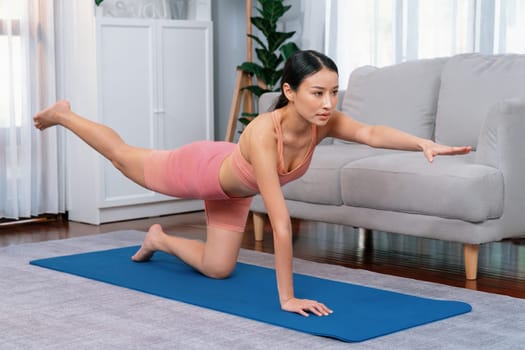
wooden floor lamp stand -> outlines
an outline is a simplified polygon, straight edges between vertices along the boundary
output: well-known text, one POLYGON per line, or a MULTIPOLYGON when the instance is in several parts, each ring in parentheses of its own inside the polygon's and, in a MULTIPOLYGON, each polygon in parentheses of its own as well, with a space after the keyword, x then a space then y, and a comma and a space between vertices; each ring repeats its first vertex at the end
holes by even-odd
POLYGON ((243 112, 253 113, 253 97, 251 92, 244 88, 253 84, 253 78, 250 74, 245 72, 238 68, 230 110, 228 124, 226 134, 225 141, 232 142, 234 141, 241 104, 243 107, 243 112))

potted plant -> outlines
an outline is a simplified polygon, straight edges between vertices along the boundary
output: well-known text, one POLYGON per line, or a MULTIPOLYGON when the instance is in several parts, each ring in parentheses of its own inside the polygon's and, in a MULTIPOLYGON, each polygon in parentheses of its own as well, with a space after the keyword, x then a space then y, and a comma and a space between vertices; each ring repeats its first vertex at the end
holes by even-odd
MULTIPOLYGON (((270 91, 279 91, 280 87, 279 83, 281 78, 284 64, 288 57, 299 49, 297 45, 293 42, 288 41, 296 32, 282 32, 277 29, 278 22, 282 17, 291 7, 291 5, 284 5, 282 0, 257 0, 260 5, 257 9, 259 16, 250 17, 251 24, 259 30, 263 37, 261 37, 251 34, 247 34, 257 45, 255 52, 259 63, 253 62, 243 62, 238 68, 256 78, 258 83, 244 87, 258 98, 264 93, 270 91)), ((246 126, 259 113, 251 113, 243 112, 239 121, 246 126)))

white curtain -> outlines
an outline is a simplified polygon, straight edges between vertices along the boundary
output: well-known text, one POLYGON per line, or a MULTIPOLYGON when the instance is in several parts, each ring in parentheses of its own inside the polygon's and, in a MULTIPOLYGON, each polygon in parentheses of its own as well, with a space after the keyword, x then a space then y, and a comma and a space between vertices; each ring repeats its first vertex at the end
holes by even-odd
POLYGON ((45 0, 0 0, 0 218, 25 218, 45 213, 59 213, 65 211, 65 193, 64 170, 60 148, 61 140, 55 127, 42 133, 33 128, 32 115, 56 100, 54 27, 53 18, 53 1, 45 0))
POLYGON ((525 53, 525 0, 330 0, 324 1, 302 0, 304 11, 304 26, 309 30, 303 32, 302 49, 321 49, 339 64, 341 84, 345 84, 351 71, 357 67, 364 65, 384 66, 413 59, 446 56, 467 52, 498 53, 525 53), (324 6, 324 12, 319 10, 320 3, 324 6))

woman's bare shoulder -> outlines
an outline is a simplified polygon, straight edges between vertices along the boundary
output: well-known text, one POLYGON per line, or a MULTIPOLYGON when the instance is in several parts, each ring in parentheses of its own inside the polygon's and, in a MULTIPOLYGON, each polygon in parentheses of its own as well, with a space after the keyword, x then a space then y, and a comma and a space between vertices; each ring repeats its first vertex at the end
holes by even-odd
POLYGON ((269 123, 271 123, 271 118, 272 112, 266 112, 260 114, 252 120, 248 126, 253 125, 257 126, 258 127, 263 127, 267 125, 269 123))
POLYGON ((270 132, 273 132, 273 123, 271 117, 271 112, 266 112, 268 113, 263 113, 254 118, 246 127, 243 133, 251 136, 262 135, 266 135, 270 132))
POLYGON ((249 154, 253 144, 260 151, 261 147, 263 149, 273 148, 271 146, 276 143, 275 133, 273 123, 271 116, 271 113, 263 113, 259 115, 248 124, 242 132, 239 140, 239 144, 242 152, 246 158, 250 158, 249 154))

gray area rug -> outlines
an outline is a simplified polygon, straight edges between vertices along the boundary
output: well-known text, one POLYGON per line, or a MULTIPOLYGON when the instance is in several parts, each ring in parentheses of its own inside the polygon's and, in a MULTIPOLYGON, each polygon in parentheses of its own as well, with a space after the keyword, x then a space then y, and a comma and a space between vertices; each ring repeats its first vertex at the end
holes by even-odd
MULTIPOLYGON (((303 349, 525 349, 525 300, 385 275, 295 259, 295 272, 426 297, 464 301, 472 304, 473 312, 360 343, 344 343, 336 340, 318 337, 138 292, 30 265, 29 260, 140 244, 145 233, 137 231, 121 231, 77 238, 11 246, 0 249, 0 349, 303 349)), ((245 250, 241 250, 240 261, 269 267, 273 267, 273 255, 245 250)))

